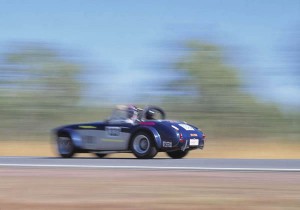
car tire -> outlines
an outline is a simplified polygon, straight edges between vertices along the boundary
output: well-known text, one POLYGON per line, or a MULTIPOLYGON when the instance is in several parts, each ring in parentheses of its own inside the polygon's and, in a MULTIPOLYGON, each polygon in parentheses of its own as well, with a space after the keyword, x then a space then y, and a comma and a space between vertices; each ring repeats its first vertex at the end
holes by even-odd
POLYGON ((181 150, 176 150, 178 151, 173 151, 167 152, 167 155, 172 158, 175 159, 180 159, 184 157, 188 154, 188 150, 183 151, 181 150))
POLYGON ((74 156, 75 152, 75 147, 71 138, 67 135, 61 135, 63 136, 58 136, 57 141, 58 152, 61 157, 66 158, 72 158, 74 156))
POLYGON ((130 148, 133 153, 137 158, 142 159, 150 159, 154 157, 157 153, 158 152, 156 146, 155 148, 154 142, 152 136, 147 133, 143 132, 140 132, 135 135, 134 135, 130 144, 130 148))
POLYGON ((107 154, 99 153, 93 153, 99 158, 103 158, 107 156, 107 154))

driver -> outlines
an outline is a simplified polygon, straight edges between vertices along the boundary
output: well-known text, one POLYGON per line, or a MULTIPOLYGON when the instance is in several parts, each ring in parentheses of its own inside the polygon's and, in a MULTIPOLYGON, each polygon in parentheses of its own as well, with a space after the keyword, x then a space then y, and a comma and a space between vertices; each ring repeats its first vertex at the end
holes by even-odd
POLYGON ((134 105, 131 105, 127 106, 127 116, 126 123, 130 123, 133 124, 137 121, 138 117, 138 111, 137 107, 133 106, 134 105))

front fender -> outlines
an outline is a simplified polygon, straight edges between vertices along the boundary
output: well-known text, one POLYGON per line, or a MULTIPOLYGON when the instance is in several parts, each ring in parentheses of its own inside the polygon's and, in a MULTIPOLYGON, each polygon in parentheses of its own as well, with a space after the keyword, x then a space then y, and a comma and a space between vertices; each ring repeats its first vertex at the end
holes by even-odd
POLYGON ((56 135, 56 137, 60 136, 61 135, 67 135, 65 134, 69 135, 75 147, 80 148, 82 148, 82 139, 78 132, 74 131, 73 129, 67 128, 62 128, 54 131, 56 135))

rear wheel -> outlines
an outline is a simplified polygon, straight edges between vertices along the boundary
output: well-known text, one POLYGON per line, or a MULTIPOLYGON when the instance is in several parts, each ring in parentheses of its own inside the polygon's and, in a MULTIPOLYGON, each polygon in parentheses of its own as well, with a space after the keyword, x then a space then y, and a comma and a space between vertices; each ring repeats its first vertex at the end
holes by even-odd
POLYGON ((188 150, 182 151, 183 150, 179 150, 175 151, 167 152, 167 155, 172 158, 175 159, 179 159, 184 157, 188 154, 188 150))
POLYGON ((153 139, 148 133, 142 132, 138 132, 133 138, 130 144, 130 148, 136 157, 142 159, 150 159, 154 157, 157 153, 158 152, 157 149, 154 144, 153 139))
POLYGON ((59 153, 61 157, 66 158, 70 158, 74 156, 75 152, 75 148, 73 143, 71 139, 68 135, 64 135, 66 136, 58 136, 57 141, 58 153, 59 153))

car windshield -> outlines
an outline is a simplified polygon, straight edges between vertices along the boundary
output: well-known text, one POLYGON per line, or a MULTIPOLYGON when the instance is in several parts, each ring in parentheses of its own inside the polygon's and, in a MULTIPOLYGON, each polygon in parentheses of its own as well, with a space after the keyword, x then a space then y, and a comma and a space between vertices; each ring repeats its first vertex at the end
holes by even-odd
POLYGON ((112 112, 111 118, 110 116, 110 120, 126 120, 127 118, 127 112, 126 110, 116 109, 112 112))
POLYGON ((132 113, 129 112, 128 106, 124 105, 118 105, 113 111, 109 119, 109 122, 112 123, 133 123, 133 124, 139 121, 143 118, 143 109, 138 108, 132 113))

